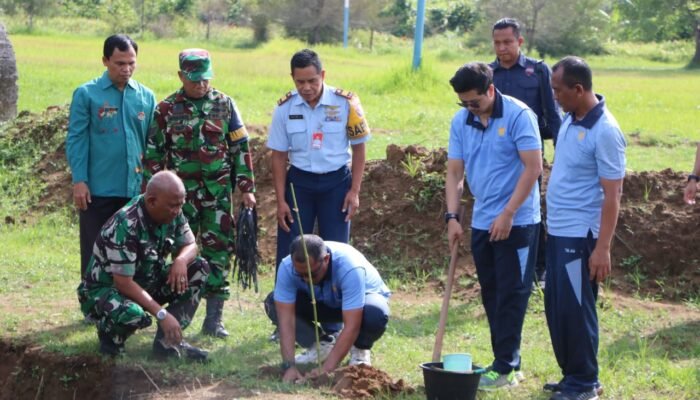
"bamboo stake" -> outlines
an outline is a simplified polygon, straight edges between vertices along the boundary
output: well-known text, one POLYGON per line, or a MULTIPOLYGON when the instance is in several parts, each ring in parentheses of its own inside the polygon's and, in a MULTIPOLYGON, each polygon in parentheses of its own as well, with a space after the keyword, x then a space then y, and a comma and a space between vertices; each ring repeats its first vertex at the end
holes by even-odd
POLYGON ((317 312, 315 294, 313 280, 309 258, 306 245, 304 238, 304 234, 297 202, 293 183, 290 182, 290 186, 294 207, 294 211, 296 214, 297 221, 299 228, 299 232, 301 236, 301 240, 307 267, 308 280, 314 319, 314 323, 315 341, 317 353, 317 360, 318 368, 321 369, 320 339, 319 334, 319 324, 317 312))

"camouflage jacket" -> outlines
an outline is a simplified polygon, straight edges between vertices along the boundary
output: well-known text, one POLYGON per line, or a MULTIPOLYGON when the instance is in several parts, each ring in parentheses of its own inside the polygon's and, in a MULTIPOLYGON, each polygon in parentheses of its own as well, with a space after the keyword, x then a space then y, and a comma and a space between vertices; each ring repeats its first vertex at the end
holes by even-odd
POLYGON ((151 292, 161 269, 165 267, 165 258, 171 254, 177 254, 182 247, 196 241, 182 212, 169 224, 156 224, 149 216, 146 210, 144 194, 134 198, 107 221, 96 239, 93 252, 83 284, 87 290, 96 288, 113 286, 113 273, 133 277, 134 281, 147 291, 151 292))
POLYGON ((218 196, 236 184, 242 192, 255 192, 252 161, 249 149, 248 134, 235 104, 231 98, 215 89, 211 89, 203 99, 192 100, 186 97, 184 91, 180 89, 157 105, 148 136, 146 153, 144 159, 144 183, 148 182, 151 176, 160 170, 167 169, 174 171, 183 179, 187 192, 204 185, 214 196, 218 196))

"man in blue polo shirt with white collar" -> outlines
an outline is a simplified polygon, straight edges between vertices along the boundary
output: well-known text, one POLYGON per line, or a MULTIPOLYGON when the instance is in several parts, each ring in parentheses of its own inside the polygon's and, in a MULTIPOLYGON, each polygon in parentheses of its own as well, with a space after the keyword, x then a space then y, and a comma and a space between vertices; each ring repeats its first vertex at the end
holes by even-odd
POLYGON ((545 385, 545 389, 555 391, 550 400, 598 400, 598 365, 597 358, 599 331, 596 309, 597 285, 609 275, 611 270, 610 249, 617 221, 626 162, 625 155, 626 141, 615 119, 605 106, 604 98, 592 91, 592 71, 582 58, 568 56, 553 66, 552 86, 557 101, 567 113, 560 128, 553 167, 547 190, 547 222, 548 230, 546 256, 547 268, 545 295, 545 312, 555 355, 564 377, 559 383, 545 385))
POLYGON ((474 199, 471 227, 471 247, 481 289, 482 299, 489 323, 494 360, 488 372, 482 375, 479 388, 485 390, 517 386, 520 367, 520 345, 522 328, 533 280, 540 215, 540 199, 537 179, 542 172, 541 145, 536 116, 525 104, 514 98, 502 94, 494 87, 492 71, 487 64, 476 62, 463 65, 450 81, 463 109, 455 113, 450 130, 446 186, 447 212, 445 216, 450 248, 457 245, 463 234, 457 212, 459 207, 466 171, 466 180, 474 199))
POLYGON ((375 267, 357 250, 348 244, 322 240, 318 235, 306 234, 295 238, 291 243, 289 255, 283 259, 279 266, 275 288, 265 301, 266 312, 274 324, 278 326, 282 359, 283 381, 293 382, 303 378, 296 365, 315 363, 318 357, 315 344, 314 315, 309 281, 312 281, 317 311, 318 322, 332 323, 343 322, 343 329, 337 337, 320 332, 320 358, 323 364, 311 372, 311 376, 330 372, 337 368, 346 355, 350 352, 350 365, 363 364, 371 365, 370 350, 386 329, 389 317, 388 300, 391 294, 375 267), (295 357, 295 342, 308 349, 295 357), (307 268, 305 250, 310 263, 307 268))

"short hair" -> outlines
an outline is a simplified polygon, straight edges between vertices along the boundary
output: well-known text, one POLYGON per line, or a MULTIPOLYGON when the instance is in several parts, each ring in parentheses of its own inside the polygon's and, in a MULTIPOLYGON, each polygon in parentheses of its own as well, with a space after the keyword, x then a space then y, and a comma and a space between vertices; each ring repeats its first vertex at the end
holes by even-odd
MULTIPOLYGON (((303 240, 306 246, 306 250, 310 259, 316 261, 322 259, 327 253, 327 248, 322 238, 313 234, 303 234, 303 240)), ((305 262, 306 259, 302 242, 302 234, 294 238, 290 246, 290 253, 293 260, 297 262, 305 262)))
POLYGON ((137 43, 126 34, 117 34, 109 37, 105 40, 103 50, 103 56, 108 59, 113 55, 115 48, 116 48, 123 52, 128 50, 129 47, 133 48, 135 53, 138 54, 138 47, 137 43))
POLYGON ((493 82, 493 73, 490 67, 486 64, 482 62, 472 62, 463 65, 458 69, 453 77, 449 81, 455 92, 460 93, 476 90, 478 94, 484 94, 493 82))
POLYGON ((494 24, 492 28, 492 35, 495 30, 500 30, 510 28, 512 28, 514 34, 516 38, 520 38, 520 32, 521 26, 518 20, 514 18, 507 17, 498 20, 494 24))
POLYGON ((582 58, 575 56, 568 56, 563 58, 553 66, 552 71, 555 72, 561 68, 562 70, 562 80, 567 87, 572 88, 579 83, 585 91, 592 91, 592 71, 586 62, 582 58))
POLYGON ((156 196, 162 193, 185 193, 184 185, 181 179, 173 172, 168 170, 160 171, 153 175, 147 184, 146 189, 146 197, 156 196))
POLYGON ((296 52, 291 59, 290 65, 291 67, 291 72, 293 73, 295 68, 305 68, 309 66, 314 66, 318 74, 322 71, 322 64, 319 57, 317 53, 312 50, 308 49, 303 49, 303 50, 296 52))

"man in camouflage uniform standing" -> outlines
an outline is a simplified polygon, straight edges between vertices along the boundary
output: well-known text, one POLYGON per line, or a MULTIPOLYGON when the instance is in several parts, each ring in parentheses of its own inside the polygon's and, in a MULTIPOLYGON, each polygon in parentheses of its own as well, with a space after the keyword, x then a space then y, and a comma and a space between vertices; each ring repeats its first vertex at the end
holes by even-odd
POLYGON ((94 252, 82 281, 77 291, 82 313, 96 321, 101 354, 116 356, 124 353, 124 341, 137 330, 151 325, 152 321, 150 314, 156 317, 159 326, 153 344, 153 353, 157 358, 182 357, 201 361, 206 360, 208 353, 187 343, 182 340, 182 330, 188 326, 196 310, 209 273, 209 267, 205 260, 197 256, 197 248, 194 237, 181 210, 185 200, 185 190, 182 182, 174 173, 165 171, 157 174, 149 181, 145 194, 136 197, 114 214, 104 225, 95 242, 94 252), (172 255, 172 263, 166 264, 165 257, 172 255))
POLYGON ((227 278, 230 268, 230 259, 234 251, 233 228, 233 218, 231 212, 231 195, 233 184, 237 184, 242 194, 242 200, 245 206, 251 208, 255 207, 253 170, 247 132, 234 101, 226 95, 210 86, 209 81, 213 76, 210 55, 205 49, 186 49, 179 54, 179 75, 183 87, 157 105, 148 138, 144 174, 146 179, 155 173, 164 169, 172 170, 183 180, 187 194, 183 211, 195 235, 199 235, 202 255, 208 262, 211 268, 205 295, 207 299, 206 316, 202 329, 203 333, 223 339, 229 335, 222 323, 223 304, 230 296, 227 278))

